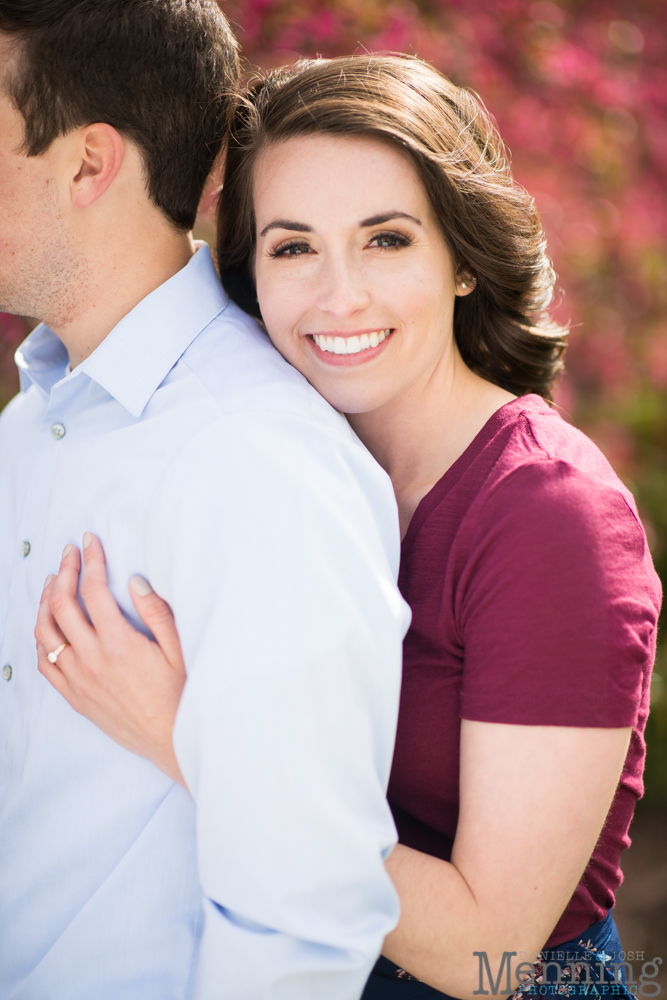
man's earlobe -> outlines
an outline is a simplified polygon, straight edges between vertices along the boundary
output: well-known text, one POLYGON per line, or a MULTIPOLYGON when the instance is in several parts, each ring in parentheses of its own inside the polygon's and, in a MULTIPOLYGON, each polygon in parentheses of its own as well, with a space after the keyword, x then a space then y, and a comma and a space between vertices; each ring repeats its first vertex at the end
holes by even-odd
POLYGON ((116 129, 105 123, 95 123, 79 130, 80 143, 79 148, 79 168, 71 183, 72 201, 77 208, 87 208, 105 193, 116 177, 123 163, 125 148, 124 140, 116 129))

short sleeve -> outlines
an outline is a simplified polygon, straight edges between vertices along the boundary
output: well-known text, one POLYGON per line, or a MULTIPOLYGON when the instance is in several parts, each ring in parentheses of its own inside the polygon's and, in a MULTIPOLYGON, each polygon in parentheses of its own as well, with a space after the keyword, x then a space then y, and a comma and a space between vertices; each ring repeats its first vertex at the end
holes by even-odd
POLYGON ((465 567, 461 567, 456 596, 456 616, 464 653, 461 716, 469 720, 522 724, 620 728, 636 724, 642 692, 654 658, 659 588, 640 522, 620 491, 563 461, 541 461, 517 468, 488 493, 478 510, 471 510, 465 530, 469 534, 465 567))

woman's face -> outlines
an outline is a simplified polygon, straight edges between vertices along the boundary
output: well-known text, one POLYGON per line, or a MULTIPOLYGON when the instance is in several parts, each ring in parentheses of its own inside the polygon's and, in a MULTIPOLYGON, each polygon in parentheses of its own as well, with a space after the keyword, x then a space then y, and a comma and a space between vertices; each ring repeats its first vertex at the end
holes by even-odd
POLYGON ((276 347, 338 411, 357 414, 380 408, 402 394, 426 384, 440 364, 452 354, 455 294, 465 294, 456 276, 453 261, 418 174, 407 156, 379 141, 362 137, 323 136, 296 138, 267 148, 259 155, 255 169, 254 195, 257 227, 256 276, 258 299, 265 324, 276 347))

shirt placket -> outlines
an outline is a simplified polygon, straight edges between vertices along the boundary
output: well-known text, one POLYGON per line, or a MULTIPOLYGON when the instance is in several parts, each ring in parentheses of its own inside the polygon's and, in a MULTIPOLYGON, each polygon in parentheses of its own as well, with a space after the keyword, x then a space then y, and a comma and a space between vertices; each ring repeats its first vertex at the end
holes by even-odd
POLYGON ((33 638, 37 609, 34 598, 36 574, 46 576, 46 556, 40 544, 48 518, 56 471, 64 449, 71 445, 76 424, 76 401, 79 378, 70 378, 52 388, 40 425, 34 454, 17 515, 15 532, 12 540, 13 564, 7 602, 7 614, 0 653, 0 689, 6 734, 21 723, 21 705, 37 678, 35 643, 33 638))

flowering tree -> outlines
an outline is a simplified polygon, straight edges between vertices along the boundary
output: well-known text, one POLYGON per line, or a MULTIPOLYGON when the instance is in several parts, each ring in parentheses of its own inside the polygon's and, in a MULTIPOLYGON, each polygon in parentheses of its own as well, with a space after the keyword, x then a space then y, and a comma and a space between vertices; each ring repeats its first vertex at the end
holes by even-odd
MULTIPOLYGON (((458 83, 477 90, 494 116, 511 151, 516 176, 536 197, 559 278, 558 318, 573 324, 566 373, 555 396, 564 413, 597 441, 636 496, 663 580, 667 580, 667 342, 667 127, 667 4, 660 0, 378 0, 218 0, 237 31, 247 64, 264 68, 292 62, 302 56, 347 54, 357 51, 390 50, 415 53, 429 60, 458 83)), ((9 357, 25 329, 20 321, 0 317, 0 406, 16 385, 9 357)), ((656 715, 667 748, 667 710, 656 715)), ((204 225, 212 207, 210 194, 204 199, 204 225)))

